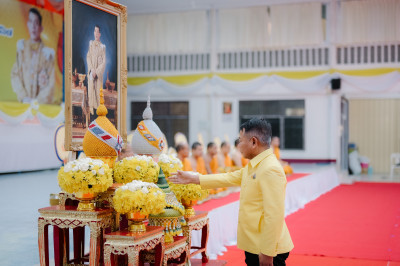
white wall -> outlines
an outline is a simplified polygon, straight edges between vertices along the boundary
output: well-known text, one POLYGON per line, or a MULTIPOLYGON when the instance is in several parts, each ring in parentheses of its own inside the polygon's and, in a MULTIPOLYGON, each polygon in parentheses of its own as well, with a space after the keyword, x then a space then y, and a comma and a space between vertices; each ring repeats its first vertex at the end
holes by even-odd
MULTIPOLYGON (((189 101, 189 140, 191 144, 198 139, 198 134, 201 133, 205 144, 217 137, 224 141, 227 135, 232 144, 238 136, 239 126, 239 101, 244 100, 280 100, 301 99, 305 99, 305 149, 296 151, 290 150, 282 150, 281 153, 282 158, 291 159, 338 159, 340 148, 340 138, 339 134, 340 122, 340 96, 335 94, 326 93, 318 94, 309 94, 305 95, 280 89, 275 85, 267 85, 263 89, 257 90, 257 94, 237 94, 221 93, 225 89, 214 85, 206 84, 201 93, 186 95, 173 94, 161 88, 151 88, 151 99, 154 101, 189 101), (223 115, 223 102, 232 102, 232 115, 223 115), (279 95, 277 91, 281 92, 279 95)), ((149 92, 143 91, 137 91, 134 93, 128 93, 128 107, 131 101, 145 101, 149 92)), ((129 120, 130 112, 127 115, 129 120)))

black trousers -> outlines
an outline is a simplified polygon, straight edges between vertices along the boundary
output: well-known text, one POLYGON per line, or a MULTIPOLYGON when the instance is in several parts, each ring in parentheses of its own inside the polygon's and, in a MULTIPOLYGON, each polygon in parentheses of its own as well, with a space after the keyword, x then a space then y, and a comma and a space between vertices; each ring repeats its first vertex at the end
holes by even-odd
MULTIPOLYGON (((259 266, 259 255, 257 254, 250 253, 245 251, 245 261, 247 265, 248 266, 259 266)), ((276 266, 286 266, 286 264, 285 262, 289 255, 289 251, 288 253, 285 253, 279 254, 273 258, 273 265, 276 266)))

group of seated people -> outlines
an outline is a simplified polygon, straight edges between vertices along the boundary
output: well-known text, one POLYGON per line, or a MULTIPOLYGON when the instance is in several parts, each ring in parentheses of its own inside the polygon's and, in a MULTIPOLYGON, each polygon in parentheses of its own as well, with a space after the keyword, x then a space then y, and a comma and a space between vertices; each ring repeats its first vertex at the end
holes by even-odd
POLYGON ((235 168, 240 168, 247 164, 247 160, 243 158, 240 152, 236 149, 233 156, 235 160, 232 159, 230 155, 230 144, 227 142, 222 142, 219 153, 218 150, 217 145, 213 142, 208 143, 207 150, 205 154, 203 154, 203 149, 202 144, 198 142, 193 142, 191 149, 191 154, 189 157, 189 145, 186 143, 181 143, 176 146, 177 157, 183 162, 183 171, 195 171, 201 174, 210 174, 230 171, 235 168), (235 158, 239 158, 238 160, 235 158))
MULTIPOLYGON (((211 174, 227 172, 239 169, 247 165, 249 160, 243 157, 238 148, 239 140, 238 138, 234 143, 235 147, 231 153, 231 146, 229 142, 225 141, 221 143, 219 151, 216 142, 209 142, 205 154, 203 152, 203 145, 199 142, 194 142, 191 147, 191 155, 189 151, 189 145, 185 142, 179 143, 175 148, 177 158, 182 161, 184 171, 195 171, 201 174, 211 174)), ((293 170, 289 163, 280 159, 280 151, 279 146, 280 144, 279 137, 273 137, 271 141, 271 147, 275 155, 282 165, 286 175, 292 174, 293 170)), ((130 145, 128 145, 128 149, 123 149, 119 159, 133 155, 135 153, 130 149, 130 145)))
MULTIPOLYGON (((212 142, 208 142, 206 153, 203 155, 203 148, 202 144, 198 142, 194 142, 191 147, 191 155, 189 155, 189 145, 186 143, 179 143, 176 147, 177 157, 183 162, 183 171, 195 171, 201 174, 212 174, 231 171, 242 168, 248 163, 248 159, 244 158, 238 148, 239 141, 238 138, 235 142, 235 148, 231 154, 231 148, 230 143, 225 141, 221 143, 220 149, 219 153, 216 143, 212 142)), ((277 159, 280 161, 287 175, 292 174, 293 172, 292 168, 287 162, 280 160, 279 137, 274 137, 271 142, 271 146, 277 159)))

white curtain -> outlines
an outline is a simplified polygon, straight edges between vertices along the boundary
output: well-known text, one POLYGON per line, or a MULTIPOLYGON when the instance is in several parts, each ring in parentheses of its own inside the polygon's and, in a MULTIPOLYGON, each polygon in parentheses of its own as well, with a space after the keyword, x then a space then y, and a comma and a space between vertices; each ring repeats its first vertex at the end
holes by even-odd
POLYGON ((400 1, 396 0, 363 0, 361 1, 348 1, 340 3, 338 31, 338 42, 342 44, 362 43, 385 42, 400 41, 400 1))
POLYGON ((321 3, 298 3, 300 4, 278 5, 274 5, 270 7, 270 33, 269 46, 274 47, 281 47, 297 45, 318 45, 324 43, 324 25, 322 17, 322 8, 321 3))
POLYGON ((171 13, 152 14, 140 15, 132 15, 128 17, 127 34, 127 54, 158 53, 167 53, 206 52, 209 48, 209 34, 208 17, 206 11, 192 11, 194 12, 171 13))
POLYGON ((218 44, 218 48, 223 51, 230 50, 261 49, 266 47, 268 38, 267 19, 267 6, 262 7, 258 7, 235 9, 231 9, 219 10, 218 44))

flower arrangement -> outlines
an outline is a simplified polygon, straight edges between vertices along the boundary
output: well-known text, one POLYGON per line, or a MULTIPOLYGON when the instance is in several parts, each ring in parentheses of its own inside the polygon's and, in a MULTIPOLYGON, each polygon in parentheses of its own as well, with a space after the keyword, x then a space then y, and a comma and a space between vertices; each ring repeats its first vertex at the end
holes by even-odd
POLYGON ((115 194, 113 198, 114 208, 117 212, 123 214, 131 212, 138 212, 143 215, 155 214, 162 213, 166 206, 165 195, 160 188, 156 185, 152 183, 144 182, 135 180, 122 186, 115 190, 115 194))
POLYGON ((137 155, 135 156, 127 157, 120 161, 115 164, 114 169, 114 178, 115 182, 120 183, 128 183, 134 180, 139 180, 145 182, 156 183, 158 179, 159 167, 150 156, 143 156, 137 155))
POLYGON ((65 191, 69 193, 74 193, 78 192, 87 193, 97 193, 106 191, 113 183, 112 171, 107 164, 100 160, 96 160, 89 158, 82 158, 69 162, 58 171, 58 180, 60 188, 65 191))
POLYGON ((177 158, 171 155, 161 154, 159 157, 158 164, 161 168, 166 178, 167 178, 173 173, 178 171, 176 170, 182 170, 182 168, 183 166, 181 161, 177 158))
POLYGON ((205 199, 208 195, 209 194, 208 190, 202 189, 200 185, 194 184, 172 184, 171 182, 170 187, 171 189, 174 193, 179 201, 185 200, 186 201, 197 201, 205 199))

